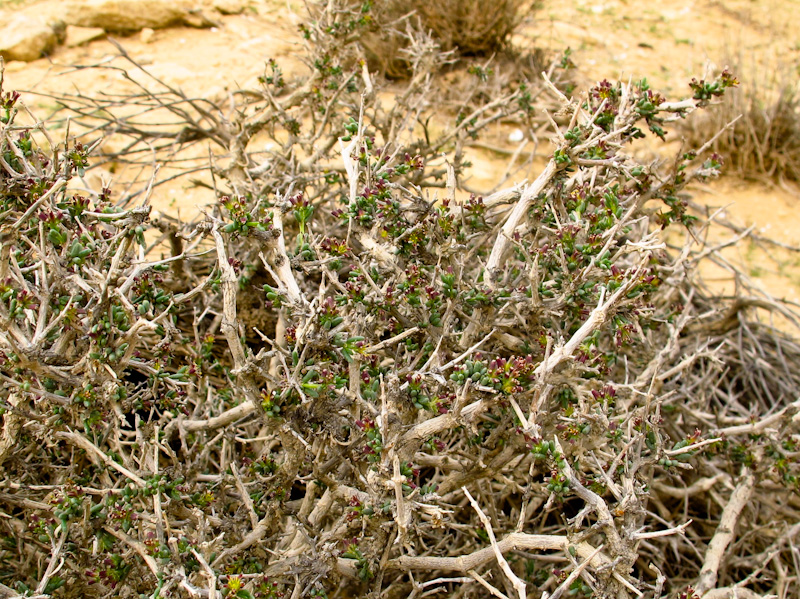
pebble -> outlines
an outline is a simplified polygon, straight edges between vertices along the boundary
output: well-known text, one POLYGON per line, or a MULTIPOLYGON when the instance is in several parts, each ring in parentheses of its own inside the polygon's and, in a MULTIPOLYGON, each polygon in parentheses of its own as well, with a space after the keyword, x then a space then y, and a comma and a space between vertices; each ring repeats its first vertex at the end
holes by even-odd
POLYGON ((524 132, 520 129, 515 129, 510 133, 508 137, 508 141, 513 143, 520 142, 524 139, 524 132))

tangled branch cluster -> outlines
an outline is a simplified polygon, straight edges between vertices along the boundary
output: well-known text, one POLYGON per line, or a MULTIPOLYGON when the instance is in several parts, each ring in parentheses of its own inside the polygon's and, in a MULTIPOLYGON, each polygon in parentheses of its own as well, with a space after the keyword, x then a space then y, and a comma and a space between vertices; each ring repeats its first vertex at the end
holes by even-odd
MULTIPOLYGON (((693 82, 689 99, 670 103, 646 85, 602 82, 577 99, 568 98, 545 76, 542 88, 559 110, 552 155, 536 180, 482 197, 463 195, 461 152, 473 134, 503 117, 530 123, 534 87, 528 83, 461 116, 434 141, 413 127, 428 106, 435 47, 423 43, 407 93, 384 110, 359 62, 348 63, 363 17, 330 8, 308 27, 316 69, 306 81, 284 82, 273 62, 259 94, 245 94, 228 115, 182 96, 149 95, 188 120, 194 139, 211 139, 231 151, 212 166, 219 203, 198 221, 184 224, 150 212, 153 180, 138 206, 118 206, 107 188, 85 197, 69 189, 91 160, 81 143, 41 145, 46 128, 14 124, 20 107, 16 94, 2 95, 0 317, 1 434, 0 439, 0 594, 7 596, 230 597, 423 596, 443 591, 453 596, 716 597, 796 594, 798 368, 800 346, 746 316, 754 308, 792 313, 769 300, 743 297, 725 306, 692 280, 692 266, 704 255, 667 251, 661 228, 693 225, 680 189, 691 181, 716 175, 721 163, 702 148, 680 154, 667 171, 636 162, 625 149, 649 132, 663 138, 672 119, 684 118, 735 83, 727 72, 712 82, 693 82), (264 131, 281 144, 266 160, 247 148, 264 131)), ((135 144, 145 139, 144 131, 122 119, 135 144)))

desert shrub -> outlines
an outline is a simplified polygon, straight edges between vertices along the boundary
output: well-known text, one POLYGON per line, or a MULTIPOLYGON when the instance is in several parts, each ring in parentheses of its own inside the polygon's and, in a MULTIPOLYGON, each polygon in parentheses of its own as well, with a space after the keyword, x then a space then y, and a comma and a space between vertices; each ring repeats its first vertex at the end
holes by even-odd
POLYGON ((763 69, 754 67, 745 68, 742 59, 730 62, 742 80, 742 85, 685 130, 692 143, 709 138, 729 125, 714 142, 713 149, 725 155, 730 161, 730 167, 747 177, 778 181, 800 182, 800 90, 800 77, 796 69, 786 68, 763 69))
MULTIPOLYGON (((66 189, 93 161, 82 142, 50 143, 45 126, 17 124, 19 97, 2 95, 0 363, 2 386, 0 588, 7 595, 155 597, 416 596, 437 591, 460 595, 623 597, 638 595, 727 597, 733 584, 750 596, 798 588, 791 564, 797 512, 797 344, 746 317, 751 307, 780 309, 750 297, 725 306, 692 281, 688 254, 668 254, 660 229, 693 224, 679 193, 688 182, 717 175, 719 157, 687 151, 665 173, 636 162, 624 150, 643 135, 658 135, 732 84, 730 73, 692 86, 690 97, 672 103, 640 83, 601 82, 575 100, 544 86, 568 126, 555 128, 553 154, 535 181, 482 197, 462 195, 458 152, 468 138, 499 117, 532 118, 530 88, 518 89, 449 124, 437 137, 408 127, 429 109, 427 83, 437 52, 421 57, 407 92, 390 111, 380 108, 370 79, 340 66, 350 50, 330 23, 352 24, 353 13, 334 9, 310 31, 313 71, 307 78, 286 81, 271 61, 260 92, 241 93, 225 118, 202 102, 171 90, 147 96, 184 120, 155 134, 171 144, 207 139, 231 150, 210 166, 218 201, 201 219, 186 223, 151 213, 155 177, 135 202, 104 188, 85 196, 66 189), (281 147, 266 156, 249 146, 257 134, 271 135, 281 147), (764 565, 753 575, 753 555, 764 565)), ((139 128, 126 115, 132 161, 154 126, 139 128)), ((71 98, 79 121, 95 115, 86 97, 71 98)))
POLYGON ((437 4, 415 1, 412 6, 420 16, 422 26, 432 31, 436 39, 440 41, 443 50, 455 49, 466 55, 489 55, 506 47, 512 33, 521 20, 525 3, 520 0, 501 0, 490 5, 474 0, 459 2, 447 0, 437 4))
POLYGON ((504 0, 488 3, 477 0, 444 0, 440 2, 390 0, 374 4, 374 29, 362 37, 361 44, 371 67, 391 77, 404 78, 410 74, 409 48, 414 42, 415 34, 429 34, 432 42, 453 58, 468 56, 488 57, 508 48, 511 35, 526 13, 532 11, 531 3, 521 0, 504 0))

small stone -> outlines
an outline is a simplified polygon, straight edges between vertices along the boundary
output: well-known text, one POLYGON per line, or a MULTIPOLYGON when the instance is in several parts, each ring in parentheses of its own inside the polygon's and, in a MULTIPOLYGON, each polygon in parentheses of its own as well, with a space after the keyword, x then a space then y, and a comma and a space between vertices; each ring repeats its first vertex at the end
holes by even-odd
POLYGON ((106 32, 101 28, 85 27, 67 26, 65 44, 68 47, 75 47, 84 45, 98 39, 105 38, 106 32))
POLYGON ((214 0, 213 6, 216 11, 223 15, 237 15, 242 13, 245 9, 245 3, 240 0, 214 0))
POLYGON ((210 19, 199 10, 188 10, 182 19, 183 24, 189 27, 198 28, 208 28, 220 25, 217 22, 210 19))
POLYGON ((520 129, 517 128, 510 133, 508 137, 508 141, 513 143, 520 142, 524 139, 524 132, 520 129))
POLYGON ((154 29, 145 27, 141 30, 140 35, 140 41, 143 43, 148 44, 152 42, 154 37, 155 32, 154 29))

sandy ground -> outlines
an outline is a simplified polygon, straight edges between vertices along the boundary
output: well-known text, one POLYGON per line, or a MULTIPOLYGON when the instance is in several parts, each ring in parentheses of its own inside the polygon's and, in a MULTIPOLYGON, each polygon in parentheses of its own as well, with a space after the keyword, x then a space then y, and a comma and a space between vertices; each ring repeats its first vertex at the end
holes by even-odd
MULTIPOLYGON (((561 51, 569 47, 578 66, 577 80, 584 83, 603 78, 647 77, 653 87, 674 95, 686 94, 688 79, 736 60, 759 71, 780 66, 800 69, 800 0, 673 0, 648 6, 636 0, 544 0, 513 38, 515 45, 561 51)), ((220 25, 206 30, 180 27, 156 31, 149 40, 138 34, 117 39, 133 57, 161 79, 191 95, 208 98, 223 97, 227 90, 252 85, 268 58, 275 58, 286 73, 301 72, 305 67, 296 56, 302 42, 296 26, 302 21, 302 3, 297 1, 252 0, 242 15, 225 16, 206 10, 220 25)), ((97 71, 75 70, 71 64, 122 64, 111 60, 118 50, 107 40, 98 40, 81 47, 60 47, 52 56, 29 63, 13 62, 6 65, 6 88, 30 91, 23 98, 38 116, 47 116, 56 106, 45 94, 80 90, 83 94, 125 92, 135 87, 114 70, 97 71)), ((695 202, 743 227, 751 227, 760 235, 790 245, 800 245, 800 190, 749 182, 730 175, 717 182, 691 190, 695 202)), ((800 254, 746 242, 726 251, 726 258, 744 265, 744 274, 776 296, 800 302, 800 254)), ((159 188, 152 201, 158 209, 187 217, 197 213, 198 206, 212 200, 207 190, 182 182, 159 188)), ((477 189, 492 189, 498 172, 504 172, 507 158, 489 151, 472 150, 474 165, 468 185, 477 189)), ((57 10, 58 1, 0 0, 0 10, 10 11, 26 9, 57 10)), ((720 286, 731 288, 731 277, 721 270, 707 273, 720 286)), ((501 127, 488 133, 492 144, 502 143, 509 133, 501 127)), ((713 230, 710 238, 724 240, 734 235, 729 231, 713 230)), ((547 142, 538 144, 543 158, 549 150, 547 142)), ((536 176, 533 170, 516 175, 518 179, 536 176)), ((151 85, 145 77, 136 78, 142 85, 151 85)), ((94 177, 113 176, 100 171, 94 177)))

